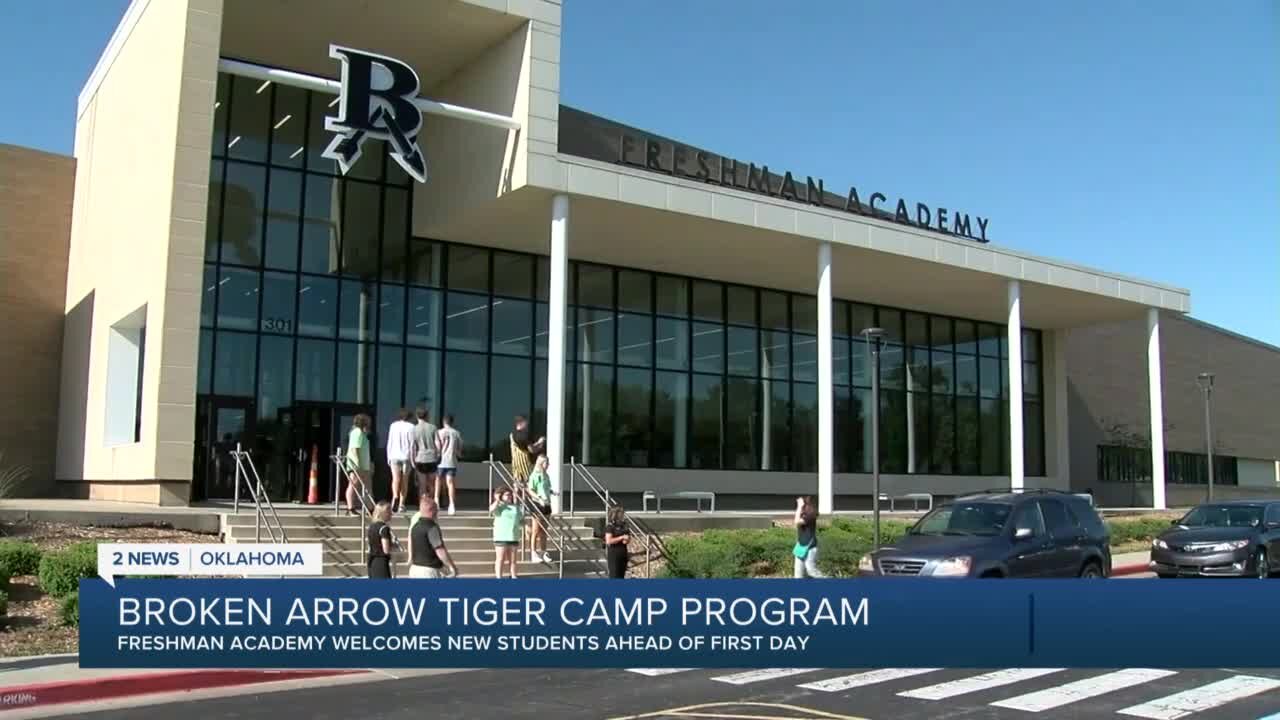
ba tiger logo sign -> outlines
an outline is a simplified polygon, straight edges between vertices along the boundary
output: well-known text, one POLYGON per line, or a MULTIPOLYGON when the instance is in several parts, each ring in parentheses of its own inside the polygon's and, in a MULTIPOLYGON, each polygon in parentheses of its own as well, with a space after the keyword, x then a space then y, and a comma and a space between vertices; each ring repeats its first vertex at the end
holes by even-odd
POLYGON ((337 162, 342 173, 346 174, 361 156, 364 140, 371 138, 382 140, 389 144, 391 156, 409 175, 420 182, 427 180, 426 161, 416 141, 422 126, 422 112, 415 102, 420 88, 418 75, 410 66, 390 57, 331 44, 329 55, 341 62, 341 85, 337 117, 325 117, 325 129, 337 134, 322 155, 337 162))

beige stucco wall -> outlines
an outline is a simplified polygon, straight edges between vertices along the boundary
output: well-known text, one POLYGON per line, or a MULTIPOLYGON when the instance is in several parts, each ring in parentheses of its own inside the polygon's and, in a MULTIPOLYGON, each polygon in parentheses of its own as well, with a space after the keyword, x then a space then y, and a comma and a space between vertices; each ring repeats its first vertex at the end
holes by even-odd
POLYGON ((530 20, 459 71, 434 87, 422 88, 426 97, 516 118, 522 125, 520 131, 510 131, 471 122, 426 115, 420 141, 428 160, 429 181, 415 188, 414 232, 419 235, 444 235, 450 222, 490 203, 497 197, 530 184, 530 176, 548 163, 556 167, 559 103, 560 4, 543 0, 535 0, 521 10, 530 20))
POLYGON ((81 96, 75 143, 77 170, 68 273, 56 475, 63 495, 166 504, 187 502, 191 477, 198 322, 212 117, 222 0, 134 0, 81 96), (145 305, 147 313, 140 442, 111 446, 104 441, 107 342, 111 326, 145 305))

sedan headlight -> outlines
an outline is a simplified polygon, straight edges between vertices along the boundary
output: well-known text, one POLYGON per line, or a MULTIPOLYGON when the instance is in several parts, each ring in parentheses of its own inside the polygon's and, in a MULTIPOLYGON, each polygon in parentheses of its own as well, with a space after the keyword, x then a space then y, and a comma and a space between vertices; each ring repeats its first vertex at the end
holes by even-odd
POLYGON ((1152 547, 1160 549, 1168 549, 1168 544, 1163 540, 1159 538, 1154 538, 1152 542, 1152 547))
POLYGON ((874 572, 874 567, 871 555, 867 554, 861 557, 858 564, 858 570, 861 572, 866 572, 870 573, 874 572))
POLYGON ((1232 541, 1215 544, 1210 548, 1210 552, 1225 552, 1237 550, 1246 547, 1250 541, 1246 539, 1241 540, 1232 541))
POLYGON ((932 577, 958 577, 967 576, 970 571, 972 563, 972 558, 968 556, 959 556, 944 559, 938 562, 932 573, 932 577))

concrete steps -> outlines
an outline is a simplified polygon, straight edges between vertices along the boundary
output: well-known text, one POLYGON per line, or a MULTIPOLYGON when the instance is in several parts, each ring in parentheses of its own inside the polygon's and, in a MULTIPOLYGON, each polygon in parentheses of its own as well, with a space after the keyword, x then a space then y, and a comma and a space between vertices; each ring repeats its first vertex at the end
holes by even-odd
MULTIPOLYGON (((327 510, 303 511, 293 510, 279 514, 280 523, 290 542, 319 543, 324 547, 324 575, 328 577, 364 577, 366 572, 361 535, 364 527, 360 517, 343 514, 335 516, 331 508, 327 510)), ((471 511, 437 517, 446 542, 462 577, 492 577, 494 553, 491 518, 484 512, 471 511)), ((564 535, 564 577, 604 576, 604 554, 601 542, 595 535, 590 519, 557 517, 552 520, 564 535)), ((270 542, 270 533, 263 527, 258 540, 255 536, 255 516, 251 509, 243 509, 239 514, 225 513, 222 519, 225 543, 270 542)), ((529 562, 522 548, 519 554, 518 572, 521 577, 560 578, 559 551, 550 537, 547 545, 556 562, 529 562)), ((412 513, 399 513, 390 524, 403 549, 393 552, 396 577, 408 577, 407 539, 412 513)))

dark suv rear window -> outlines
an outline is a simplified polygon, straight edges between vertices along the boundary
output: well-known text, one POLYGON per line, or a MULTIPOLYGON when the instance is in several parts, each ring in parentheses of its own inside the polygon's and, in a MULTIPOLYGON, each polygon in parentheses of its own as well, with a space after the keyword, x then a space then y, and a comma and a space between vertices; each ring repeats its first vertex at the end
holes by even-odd
POLYGON ((1107 528, 1098 514, 1089 502, 1081 498, 1072 497, 1067 499, 1065 505, 1070 515, 1075 518, 1076 522, 1088 532, 1091 536, 1100 537, 1108 534, 1107 528))

